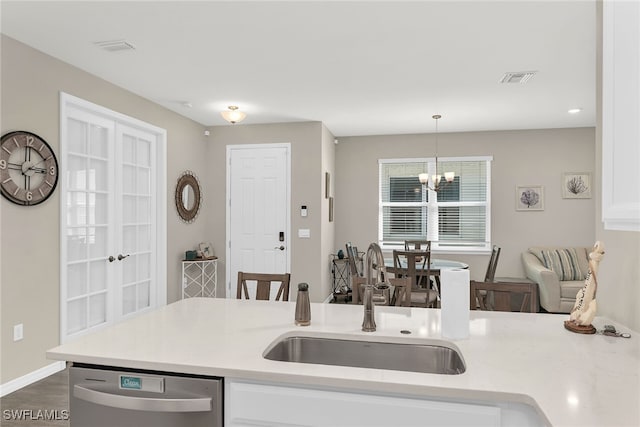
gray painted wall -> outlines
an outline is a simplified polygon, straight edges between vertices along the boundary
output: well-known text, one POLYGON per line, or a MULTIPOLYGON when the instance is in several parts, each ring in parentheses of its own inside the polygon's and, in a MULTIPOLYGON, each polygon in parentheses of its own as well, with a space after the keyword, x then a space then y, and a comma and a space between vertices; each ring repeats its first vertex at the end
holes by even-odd
MULTIPOLYGON (((332 155, 326 147, 324 141, 333 139, 321 122, 303 122, 299 123, 256 125, 243 125, 216 127, 210 128, 211 134, 206 155, 207 165, 209 172, 209 180, 205 188, 205 198, 211 201, 207 213, 207 227, 212 238, 212 242, 218 256, 224 258, 226 239, 226 149, 227 145, 274 143, 291 143, 291 235, 288 240, 291 258, 291 299, 295 299, 298 282, 305 282, 309 284, 310 299, 315 302, 323 301, 330 292, 326 271, 328 254, 325 232, 333 242, 332 229, 328 222, 327 207, 324 198, 324 171, 332 166, 329 160, 332 155), (310 230, 310 238, 298 238, 298 231, 302 228, 310 230), (300 208, 304 204, 308 209, 308 216, 304 218, 300 216, 300 208)), ((219 289, 224 288, 226 265, 223 258, 218 265, 218 275, 219 289)), ((230 278, 233 290, 237 279, 230 278)))
MULTIPOLYGON (((167 272, 168 302, 174 301, 180 297, 180 263, 185 251, 210 238, 206 223, 206 213, 211 207, 210 201, 205 198, 200 216, 195 223, 187 225, 178 218, 174 204, 174 194, 177 177, 186 169, 191 170, 203 180, 207 180, 207 165, 202 154, 207 148, 203 126, 105 81, 2 35, 2 93, 1 134, 14 130, 27 130, 42 136, 59 156, 59 92, 62 91, 168 130, 168 143, 167 154, 167 209, 168 245, 166 265, 167 272)), ((60 194, 57 190, 50 199, 38 206, 20 207, 0 198, 1 268, 0 274, 1 290, 1 384, 53 363, 45 358, 45 351, 59 344, 59 302, 60 194), (13 342, 13 324, 24 323, 24 340, 13 342)))
MULTIPOLYGON (((224 253, 225 231, 225 161, 227 144, 292 142, 292 272, 294 285, 301 281, 310 282, 312 300, 321 301, 330 293, 328 258, 349 239, 362 248, 377 238, 377 158, 432 156, 435 150, 428 135, 408 135, 342 138, 339 146, 332 146, 333 135, 320 122, 211 128, 211 137, 203 137, 204 127, 144 99, 2 35, 2 133, 20 129, 39 133, 59 154, 59 90, 68 93, 168 130, 167 201, 168 241, 167 270, 169 303, 179 298, 180 263, 185 250, 192 249, 201 241, 212 241, 218 256, 224 253), (202 182, 204 195, 201 213, 195 223, 187 225, 179 220, 172 202, 177 178, 186 168, 195 172, 202 182), (328 223, 328 201, 324 197, 324 175, 328 170, 332 175, 332 193, 335 198, 335 223, 328 223), (312 239, 297 239, 298 228, 310 228, 312 239), (309 217, 300 218, 299 206, 308 205, 309 217)), ((497 271, 499 276, 522 276, 520 253, 530 245, 544 244, 591 245, 596 238, 605 241, 607 252, 600 269, 599 308, 602 314, 640 331, 640 317, 636 311, 640 296, 640 241, 638 233, 603 231, 600 216, 600 133, 593 129, 550 130, 440 134, 440 156, 493 155, 493 241, 504 248, 497 271), (594 199, 566 200, 560 197, 560 173, 567 171, 593 171, 594 199), (514 196, 516 184, 541 184, 545 186, 545 212, 516 212, 514 196)), ((1 341, 0 384, 50 364, 43 352, 59 343, 59 197, 58 193, 41 205, 23 208, 0 199, 0 315, 1 341), (19 322, 25 325, 25 340, 12 342, 12 327, 19 322)), ((482 277, 489 255, 446 256, 470 263, 473 279, 482 277)), ((221 258, 218 290, 222 295, 225 269, 221 258)))
MULTIPOLYGON (((519 255, 531 245, 553 245, 590 246, 594 243, 595 233, 593 226, 595 207, 595 199, 570 200, 561 198, 561 178, 563 172, 595 172, 595 137, 593 128, 563 129, 439 134, 439 156, 492 156, 492 243, 502 247, 496 276, 525 277, 519 255), (540 212, 515 211, 515 185, 544 185, 545 209, 540 212)), ((341 138, 336 151, 336 179, 337 211, 336 236, 363 248, 378 238, 378 158, 433 157, 435 150, 435 135, 394 135, 390 136, 369 136, 341 138)), ((470 265, 472 279, 480 280, 484 277, 489 255, 437 254, 435 256, 462 261, 470 265)))

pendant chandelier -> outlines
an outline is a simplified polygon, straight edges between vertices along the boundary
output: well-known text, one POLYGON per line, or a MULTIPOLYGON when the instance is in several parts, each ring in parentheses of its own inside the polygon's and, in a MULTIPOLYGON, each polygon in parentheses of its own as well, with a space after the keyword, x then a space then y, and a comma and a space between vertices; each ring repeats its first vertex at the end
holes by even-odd
POLYGON ((455 176, 455 172, 445 172, 444 175, 445 180, 441 186, 442 176, 438 172, 438 121, 442 116, 437 114, 431 117, 436 121, 435 144, 435 174, 431 176, 431 180, 429 179, 429 175, 426 173, 421 173, 418 177, 421 184, 429 190, 437 192, 448 185, 450 183, 454 181, 455 176))

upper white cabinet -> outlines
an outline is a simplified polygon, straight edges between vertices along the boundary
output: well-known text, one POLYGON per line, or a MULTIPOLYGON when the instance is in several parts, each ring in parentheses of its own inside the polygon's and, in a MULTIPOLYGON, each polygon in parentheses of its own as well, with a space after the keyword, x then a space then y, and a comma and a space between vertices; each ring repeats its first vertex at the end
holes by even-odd
POLYGON ((603 63, 602 86, 603 93, 602 154, 602 214, 605 229, 614 230, 640 231, 640 1, 626 1, 604 0, 603 5, 603 63))

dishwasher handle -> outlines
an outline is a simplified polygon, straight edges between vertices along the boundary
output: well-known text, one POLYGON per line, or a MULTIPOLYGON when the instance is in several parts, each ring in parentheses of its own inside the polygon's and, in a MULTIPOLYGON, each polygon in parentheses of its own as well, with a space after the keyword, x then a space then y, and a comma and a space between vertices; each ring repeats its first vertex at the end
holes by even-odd
POLYGON ((75 397, 95 404, 117 408, 153 412, 207 412, 212 410, 212 398, 208 397, 179 399, 153 398, 146 398, 114 394, 98 391, 78 385, 74 385, 73 392, 75 397))

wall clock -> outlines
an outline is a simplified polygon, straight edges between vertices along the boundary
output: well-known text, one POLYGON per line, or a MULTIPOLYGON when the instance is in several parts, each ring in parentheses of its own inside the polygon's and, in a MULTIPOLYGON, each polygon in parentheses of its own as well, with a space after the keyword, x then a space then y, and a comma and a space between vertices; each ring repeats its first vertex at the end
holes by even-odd
POLYGON ((37 135, 24 131, 16 131, 5 134, 0 141, 0 188, 2 195, 11 202, 21 205, 36 205, 43 202, 52 195, 57 184, 58 178, 58 164, 54 153, 49 144, 37 135))

